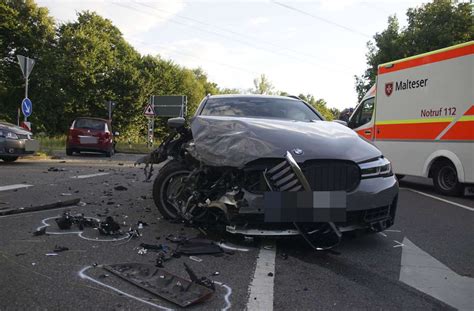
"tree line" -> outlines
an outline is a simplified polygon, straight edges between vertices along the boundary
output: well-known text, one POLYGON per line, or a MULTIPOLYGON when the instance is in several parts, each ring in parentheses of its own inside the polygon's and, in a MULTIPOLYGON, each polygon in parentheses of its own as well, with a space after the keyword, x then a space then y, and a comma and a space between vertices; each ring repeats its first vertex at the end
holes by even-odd
MULTIPOLYGON (((209 80, 204 70, 200 68, 189 69, 157 55, 141 55, 126 41, 118 28, 110 21, 93 12, 87 11, 79 12, 75 21, 57 24, 49 14, 47 8, 40 7, 32 0, 1 0, 0 5, 0 50, 2 54, 0 61, 0 119, 16 123, 17 110, 24 95, 24 80, 21 74, 17 60, 17 55, 23 55, 35 59, 36 63, 29 79, 29 96, 34 104, 34 111, 30 118, 35 132, 43 132, 49 135, 64 134, 76 116, 84 116, 107 117, 107 101, 114 101, 116 105, 113 114, 114 128, 133 140, 145 135, 146 121, 143 115, 143 109, 151 95, 186 95, 188 99, 188 114, 192 115, 203 97, 209 94, 238 93, 250 91, 220 88, 216 83, 209 80)), ((303 96, 329 119, 333 119, 337 111, 327 108, 326 102, 311 95, 303 96)), ((159 135, 167 130, 164 121, 160 120, 156 129, 159 135)), ((274 93, 256 86, 251 92, 256 93, 274 93)), ((270 83, 267 78, 261 86, 270 83)))
POLYGON ((407 27, 400 28, 398 18, 394 15, 389 17, 387 28, 373 36, 374 40, 367 43, 368 51, 366 55, 367 68, 361 76, 355 76, 355 87, 360 101, 369 88, 375 83, 378 65, 391 61, 396 60, 474 40, 474 3, 470 3, 451 0, 435 0, 415 8, 409 8, 406 13, 407 27))

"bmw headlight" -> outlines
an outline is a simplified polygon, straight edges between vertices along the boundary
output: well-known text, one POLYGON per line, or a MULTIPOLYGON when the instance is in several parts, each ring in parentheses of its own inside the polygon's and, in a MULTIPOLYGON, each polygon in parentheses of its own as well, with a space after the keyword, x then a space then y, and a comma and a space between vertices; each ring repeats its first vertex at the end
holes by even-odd
POLYGON ((361 177, 364 178, 379 177, 384 177, 393 175, 391 164, 386 158, 382 157, 379 158, 373 161, 358 164, 361 170, 361 177))
POLYGON ((10 139, 18 139, 18 136, 14 133, 9 131, 1 130, 0 131, 0 137, 4 137, 10 139))

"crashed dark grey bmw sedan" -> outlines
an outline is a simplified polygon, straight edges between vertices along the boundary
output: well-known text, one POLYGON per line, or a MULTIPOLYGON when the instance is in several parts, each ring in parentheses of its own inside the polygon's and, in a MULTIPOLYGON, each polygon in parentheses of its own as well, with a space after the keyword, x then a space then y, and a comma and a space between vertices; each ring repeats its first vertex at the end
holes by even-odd
POLYGON ((154 183, 153 192, 154 201, 162 215, 168 219, 180 219, 194 223, 205 223, 226 228, 228 232, 246 235, 301 235, 316 249, 324 249, 337 245, 343 232, 357 230, 375 232, 383 230, 393 225, 397 206, 398 184, 392 172, 390 163, 376 147, 361 138, 352 130, 341 124, 327 121, 311 106, 298 98, 275 96, 245 95, 221 95, 206 97, 199 106, 195 115, 188 123, 182 118, 172 118, 167 122, 173 131, 148 158, 148 163, 162 163, 154 183))

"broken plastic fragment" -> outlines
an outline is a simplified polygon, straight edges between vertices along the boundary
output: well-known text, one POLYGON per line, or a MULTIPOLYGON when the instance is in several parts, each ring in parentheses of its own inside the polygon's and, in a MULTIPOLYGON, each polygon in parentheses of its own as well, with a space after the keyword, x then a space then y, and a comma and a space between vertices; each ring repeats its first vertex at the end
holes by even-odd
POLYGON ((45 235, 46 233, 46 227, 41 227, 43 228, 38 229, 34 232, 33 233, 34 236, 38 236, 45 235))
POLYGON ((60 246, 56 245, 53 251, 56 253, 66 251, 70 249, 68 247, 60 246))
POLYGON ((162 269, 154 267, 148 264, 132 263, 126 263, 122 264, 118 264, 102 267, 117 276, 149 292, 174 303, 181 307, 185 307, 209 299, 215 291, 198 283, 194 282, 188 280, 172 274, 162 269))

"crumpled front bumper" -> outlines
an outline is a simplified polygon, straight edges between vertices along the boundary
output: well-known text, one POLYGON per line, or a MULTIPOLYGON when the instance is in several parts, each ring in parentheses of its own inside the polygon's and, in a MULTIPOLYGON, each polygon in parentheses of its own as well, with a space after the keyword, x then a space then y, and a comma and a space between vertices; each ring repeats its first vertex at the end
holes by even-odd
MULTIPOLYGON (((356 188, 350 192, 346 192, 346 222, 334 222, 341 232, 367 228, 379 231, 389 227, 393 224, 395 218, 399 191, 398 183, 394 175, 386 177, 378 177, 362 179, 356 188)), ((299 233, 294 227, 292 221, 276 223, 271 223, 265 222, 264 217, 265 212, 264 195, 246 192, 244 196, 245 204, 241 208, 239 212, 239 219, 236 224, 228 227, 227 231, 233 233, 251 235, 293 235, 299 233)), ((329 220, 325 219, 320 222, 326 222, 329 220)), ((306 192, 309 187, 304 187, 306 192)), ((299 170, 298 165, 295 170, 299 170)), ((308 222, 314 222, 314 219, 308 222)))

